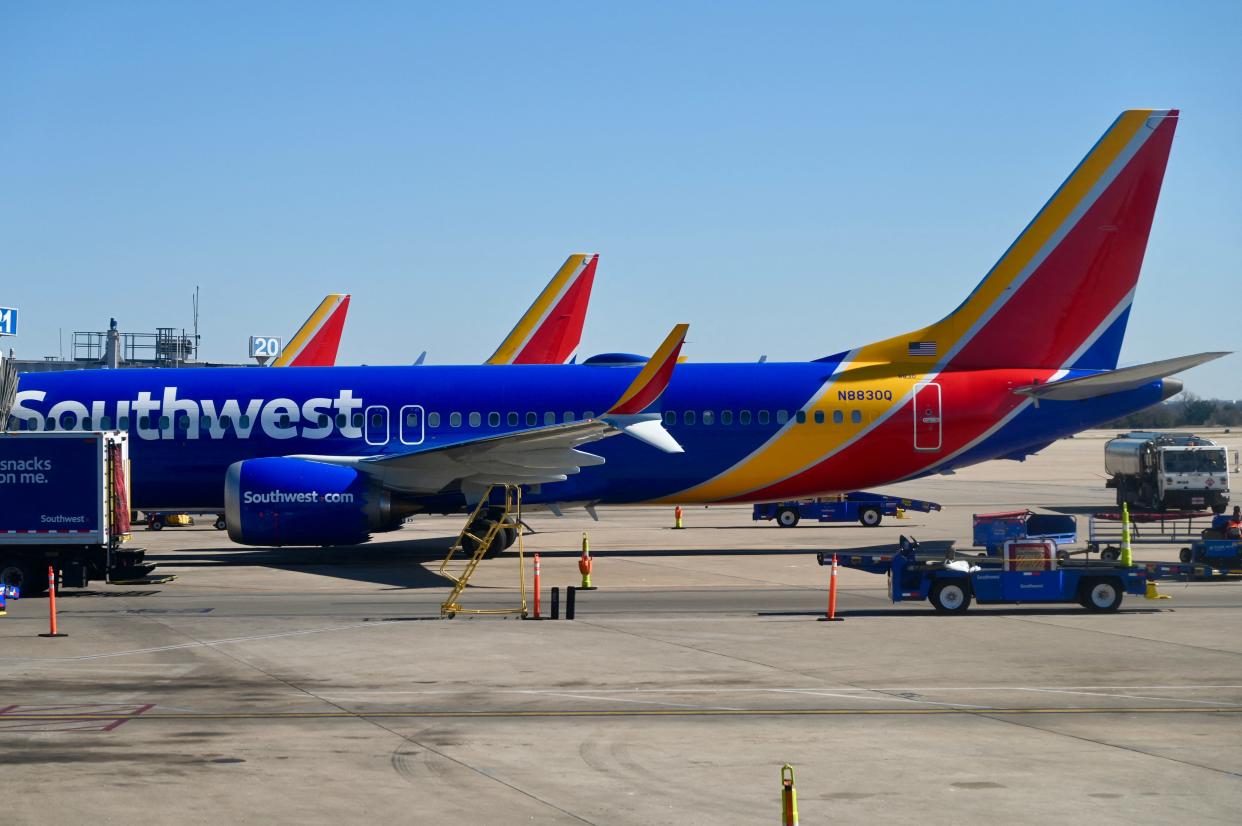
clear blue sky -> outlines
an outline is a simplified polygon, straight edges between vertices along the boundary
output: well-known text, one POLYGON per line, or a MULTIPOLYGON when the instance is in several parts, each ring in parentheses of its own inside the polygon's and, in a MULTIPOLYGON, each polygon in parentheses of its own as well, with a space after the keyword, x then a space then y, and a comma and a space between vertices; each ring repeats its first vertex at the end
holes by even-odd
MULTIPOLYGON (((1046 4, 611 3, 6 2, 0 11, 0 303, 23 309, 24 335, 3 342, 29 358, 57 352, 57 329, 103 329, 112 315, 130 332, 189 324, 192 288, 201 284, 205 358, 242 361, 249 333, 289 336, 323 294, 343 290, 355 296, 341 354, 342 363, 402 363, 427 348, 434 363, 473 363, 485 358, 568 252, 599 251, 602 259, 582 352, 652 350, 675 321, 691 322, 689 356, 697 360, 809 359, 922 325, 956 306, 1122 108, 1179 107, 1183 112, 1122 358, 1131 363, 1211 349, 1242 349, 1242 4, 1121 2, 1046 4)), ((1187 373, 1187 387, 1202 395, 1242 398, 1242 355, 1187 373)))

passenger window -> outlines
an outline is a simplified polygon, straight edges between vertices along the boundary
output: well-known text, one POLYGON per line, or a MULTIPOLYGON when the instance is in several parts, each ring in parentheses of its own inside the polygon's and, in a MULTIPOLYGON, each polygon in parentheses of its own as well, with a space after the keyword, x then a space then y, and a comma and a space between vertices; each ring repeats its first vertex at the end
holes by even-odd
POLYGON ((56 420, 49 418, 46 423, 46 430, 51 431, 56 430, 56 420))
POLYGON ((702 424, 705 426, 713 425, 715 420, 715 415, 713 411, 708 410, 702 412, 702 424))
POLYGON ((104 415, 100 420, 100 430, 112 430, 112 422, 111 417, 104 415))
POLYGON ((544 425, 552 425, 556 423, 556 413, 548 411, 544 415, 544 425))
POLYGON ((500 417, 499 413, 493 411, 488 414, 488 425, 491 427, 498 427, 500 423, 500 417))
POLYGON ((431 428, 438 428, 440 425, 440 414, 437 412, 432 412, 427 414, 427 425, 431 428))
POLYGON ((583 416, 584 419, 591 419, 595 417, 594 411, 584 411, 583 416))
MULTIPOLYGON (((352 417, 352 424, 354 428, 362 428, 364 419, 362 413, 355 413, 352 417)), ((243 415, 242 419, 245 420, 248 418, 243 415)))
POLYGON ((91 430, 91 417, 84 417, 81 422, 82 429, 87 430, 87 431, 91 430))
POLYGON ((469 426, 473 428, 477 428, 481 425, 482 419, 480 412, 471 412, 468 418, 469 426))
POLYGON ((677 422, 677 415, 675 411, 665 411, 663 417, 665 426, 674 426, 677 422))
POLYGON ((238 423, 240 428, 245 429, 250 427, 250 423, 251 421, 249 415, 244 414, 239 417, 239 421, 238 423))
POLYGON ((419 415, 417 411, 411 411, 406 413, 405 422, 406 426, 412 428, 417 428, 419 425, 419 415))
POLYGON ((130 427, 130 420, 128 416, 124 416, 119 418, 118 425, 118 429, 124 431, 128 431, 130 427))
POLYGON ((376 413, 371 414, 370 421, 372 427, 377 428, 381 427, 383 424, 383 417, 380 413, 376 412, 376 413))
POLYGON ((862 421, 862 415, 860 410, 855 409, 851 411, 851 419, 852 423, 856 424, 860 424, 862 421))
POLYGON ((347 416, 344 414, 339 414, 336 418, 336 424, 337 428, 342 429, 346 427, 348 422, 347 416))
POLYGON ((776 414, 776 420, 778 424, 783 425, 788 422, 788 415, 787 411, 783 410, 778 410, 776 414))
POLYGON ((743 410, 739 412, 739 424, 743 426, 747 426, 751 424, 752 419, 750 410, 743 410))
POLYGON ((538 423, 538 417, 536 413, 532 411, 526 413, 526 426, 536 426, 538 423))
POLYGON ((170 420, 168 416, 161 416, 158 420, 158 426, 160 430, 167 429, 169 426, 170 420))
POLYGON ((318 426, 321 428, 328 427, 330 420, 329 416, 322 414, 318 418, 318 426))
POLYGON ((572 411, 563 411, 563 422, 568 423, 576 420, 572 411))
POLYGON ((180 416, 178 419, 178 429, 187 432, 190 430, 190 420, 188 416, 180 416))
POLYGON ((824 410, 814 410, 814 420, 816 424, 823 424, 825 420, 824 410))
POLYGON ((696 415, 694 410, 686 410, 683 415, 684 424, 690 426, 694 425, 696 422, 696 415))
POLYGON ((291 422, 290 418, 288 414, 282 414, 277 417, 277 426, 281 428, 288 428, 291 422))
POLYGON ((721 424, 727 426, 733 424, 733 414, 731 410, 725 410, 720 413, 721 424))
POLYGON ((769 410, 760 410, 757 414, 757 422, 761 425, 768 425, 770 422, 769 410))
POLYGON ((77 423, 75 414, 69 413, 64 413, 60 418, 60 427, 64 430, 70 430, 74 429, 77 423))
POLYGON ((519 414, 515 412, 509 412, 507 416, 507 424, 511 427, 519 425, 519 414))
POLYGON ((461 426, 462 422, 462 416, 460 412, 451 412, 449 418, 449 424, 451 428, 457 428, 461 426))
POLYGON ((807 416, 805 410, 798 410, 796 413, 796 422, 799 424, 804 424, 807 420, 807 416))
POLYGON ((230 427, 232 423, 231 417, 227 415, 222 415, 219 420, 222 428, 226 429, 230 427))
POLYGON ((834 424, 842 424, 844 420, 843 412, 840 410, 833 410, 833 420, 834 424))

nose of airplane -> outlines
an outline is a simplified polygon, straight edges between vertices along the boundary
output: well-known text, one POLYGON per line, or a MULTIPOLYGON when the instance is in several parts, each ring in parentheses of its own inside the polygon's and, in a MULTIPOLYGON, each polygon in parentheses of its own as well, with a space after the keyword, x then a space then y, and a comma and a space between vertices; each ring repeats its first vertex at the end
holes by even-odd
POLYGON ((1162 381, 1162 400, 1166 400, 1181 392, 1183 388, 1183 383, 1180 379, 1166 377, 1162 381))

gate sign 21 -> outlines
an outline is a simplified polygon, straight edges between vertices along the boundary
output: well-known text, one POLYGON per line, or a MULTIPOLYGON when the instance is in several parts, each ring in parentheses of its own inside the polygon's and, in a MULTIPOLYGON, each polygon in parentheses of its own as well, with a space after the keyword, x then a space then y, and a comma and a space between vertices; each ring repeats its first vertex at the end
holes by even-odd
POLYGON ((17 308, 0 307, 0 335, 16 336, 18 331, 18 312, 17 308))
POLYGON ((261 336, 251 336, 249 340, 249 352, 251 358, 270 359, 280 357, 282 350, 282 342, 279 337, 261 336))

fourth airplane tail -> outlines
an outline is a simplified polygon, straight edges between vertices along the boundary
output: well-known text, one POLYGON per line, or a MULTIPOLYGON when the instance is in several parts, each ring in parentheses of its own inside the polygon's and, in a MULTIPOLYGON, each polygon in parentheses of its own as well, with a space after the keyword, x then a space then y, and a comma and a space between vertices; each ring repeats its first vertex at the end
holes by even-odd
POLYGON ((848 357, 855 363, 880 362, 926 365, 926 372, 1007 367, 1115 369, 1177 122, 1178 110, 1127 110, 1120 115, 969 296, 951 315, 926 328, 859 348, 848 357))

